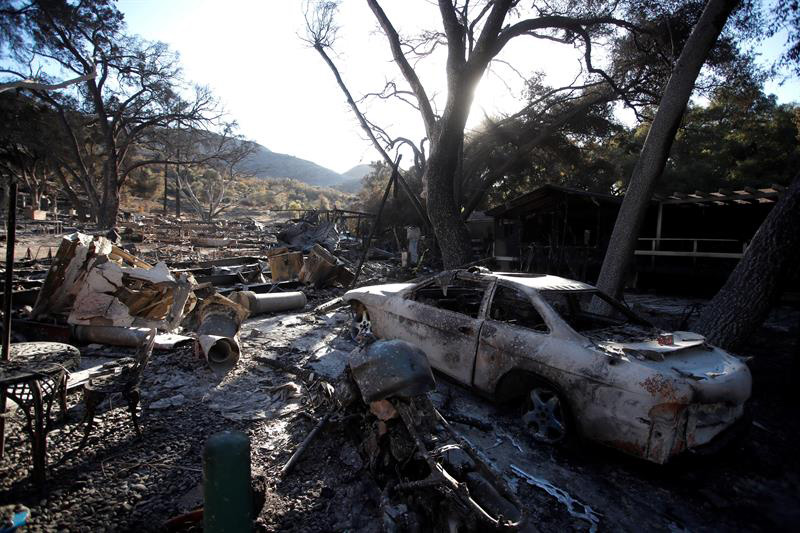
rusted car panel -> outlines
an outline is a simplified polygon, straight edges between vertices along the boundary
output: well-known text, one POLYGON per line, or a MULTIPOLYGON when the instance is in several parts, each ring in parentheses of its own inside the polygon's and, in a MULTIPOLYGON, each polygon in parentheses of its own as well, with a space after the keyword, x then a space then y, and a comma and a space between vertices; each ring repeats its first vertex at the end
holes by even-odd
POLYGON ((551 276, 450 271, 416 284, 398 284, 367 287, 350 291, 342 298, 347 302, 358 302, 366 308, 373 333, 380 338, 399 338, 424 349, 433 368, 487 395, 503 397, 511 376, 531 376, 550 384, 563 396, 576 431, 583 436, 659 464, 679 453, 706 445, 741 418, 751 390, 751 376, 745 364, 724 351, 706 344, 704 337, 690 332, 659 332, 588 284, 551 276), (592 314, 590 302, 600 298, 612 307, 608 317, 592 314))

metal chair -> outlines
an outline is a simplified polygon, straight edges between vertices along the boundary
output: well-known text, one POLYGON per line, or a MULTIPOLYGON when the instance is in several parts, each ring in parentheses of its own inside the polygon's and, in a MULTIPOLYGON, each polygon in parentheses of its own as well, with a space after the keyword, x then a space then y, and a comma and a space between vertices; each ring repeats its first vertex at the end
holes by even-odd
POLYGON ((148 362, 154 346, 156 334, 156 330, 152 328, 138 348, 135 358, 126 357, 104 365, 98 372, 93 374, 84 386, 84 399, 86 407, 85 424, 85 434, 79 446, 81 448, 85 445, 92 430, 96 409, 109 394, 120 393, 128 403, 128 407, 137 436, 141 437, 141 432, 136 414, 136 410, 140 400, 140 393, 139 389, 142 378, 143 372, 148 362))

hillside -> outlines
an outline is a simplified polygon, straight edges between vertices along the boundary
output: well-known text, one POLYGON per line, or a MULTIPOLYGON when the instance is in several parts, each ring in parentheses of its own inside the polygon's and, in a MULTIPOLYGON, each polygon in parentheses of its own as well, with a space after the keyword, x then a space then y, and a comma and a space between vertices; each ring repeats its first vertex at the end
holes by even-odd
POLYGON ((345 179, 333 187, 347 193, 356 193, 361 189, 363 178, 370 173, 373 169, 372 165, 368 164, 361 164, 356 166, 341 174, 345 179))
POLYGON ((259 178, 291 178, 312 185, 332 187, 348 179, 344 176, 312 162, 291 155, 274 152, 257 143, 255 152, 240 165, 242 169, 251 172, 259 178))
POLYGON ((342 174, 342 176, 352 179, 356 179, 360 180, 368 174, 372 172, 373 168, 371 164, 359 164, 350 169, 342 174))

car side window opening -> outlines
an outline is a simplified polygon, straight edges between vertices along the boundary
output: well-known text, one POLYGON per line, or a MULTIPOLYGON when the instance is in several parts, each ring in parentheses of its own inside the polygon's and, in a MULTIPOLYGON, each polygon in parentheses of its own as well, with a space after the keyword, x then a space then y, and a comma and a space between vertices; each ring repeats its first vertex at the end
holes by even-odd
POLYGON ((539 313, 533 305, 529 296, 517 289, 498 285, 494 293, 489 314, 491 319, 527 328, 542 333, 549 333, 549 328, 539 313))
POLYGON ((586 331, 614 326, 632 325, 645 326, 651 326, 647 321, 637 316, 622 304, 599 291, 569 291, 541 290, 540 294, 546 303, 551 306, 568 325, 578 332, 586 331), (608 311, 603 314, 598 314, 591 311, 596 308, 595 299, 601 300, 605 305, 600 307, 608 311))
POLYGON ((445 286, 435 283, 418 289, 410 296, 413 300, 433 307, 463 314, 474 318, 478 318, 482 301, 486 290, 486 284, 476 281, 453 278, 445 286))

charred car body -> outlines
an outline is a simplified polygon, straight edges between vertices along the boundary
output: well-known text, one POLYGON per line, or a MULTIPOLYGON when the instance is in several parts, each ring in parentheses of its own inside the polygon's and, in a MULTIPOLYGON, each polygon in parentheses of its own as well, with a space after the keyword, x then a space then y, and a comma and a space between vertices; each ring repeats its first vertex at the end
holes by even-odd
POLYGON ((416 283, 378 285, 351 290, 342 297, 354 308, 356 326, 381 338, 404 340, 424 349, 434 369, 499 401, 523 400, 522 420, 536 440, 556 444, 575 434, 660 464, 683 451, 709 449, 743 417, 745 403, 751 392, 751 375, 745 364, 725 351, 707 344, 703 336, 688 332, 662 333, 619 303, 588 284, 548 275, 493 273, 483 271, 451 270, 416 283))

